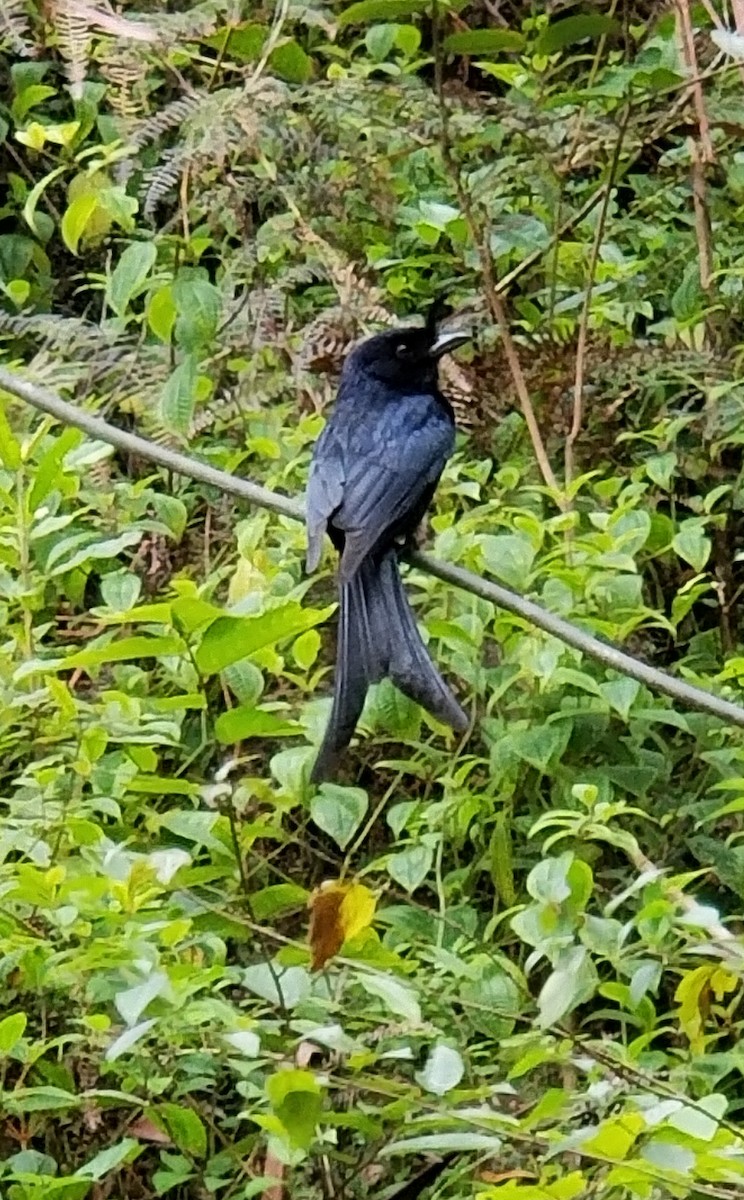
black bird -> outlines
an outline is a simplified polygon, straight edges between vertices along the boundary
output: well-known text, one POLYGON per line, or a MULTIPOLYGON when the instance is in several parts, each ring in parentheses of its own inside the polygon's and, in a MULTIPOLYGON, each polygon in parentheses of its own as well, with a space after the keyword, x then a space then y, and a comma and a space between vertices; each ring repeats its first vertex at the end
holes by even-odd
POLYGON ((467 730, 468 718, 447 687, 428 654, 402 586, 397 558, 402 545, 412 538, 432 498, 456 437, 453 410, 438 388, 438 359, 470 339, 464 332, 437 333, 442 304, 434 302, 425 326, 397 328, 367 339, 353 350, 345 362, 334 410, 315 446, 307 490, 308 571, 317 568, 326 531, 340 556, 339 578, 340 602, 336 668, 332 714, 310 778, 316 783, 333 777, 340 753, 347 747, 360 717, 369 685, 388 676, 401 691, 458 732, 467 730))

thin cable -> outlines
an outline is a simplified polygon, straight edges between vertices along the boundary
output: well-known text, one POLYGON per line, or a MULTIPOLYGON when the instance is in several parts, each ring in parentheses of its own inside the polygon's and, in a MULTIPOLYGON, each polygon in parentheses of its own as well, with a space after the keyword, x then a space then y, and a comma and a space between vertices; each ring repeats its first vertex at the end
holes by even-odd
MULTIPOLYGON (((642 662, 501 585, 485 580, 471 572, 418 551, 410 554, 409 559, 412 565, 441 580, 489 601, 523 619, 601 663, 684 705, 710 714, 728 723, 744 728, 744 708, 642 662)), ((304 507, 299 501, 279 494, 118 428, 66 401, 50 390, 34 384, 0 367, 0 388, 64 423, 78 428, 93 438, 105 441, 123 451, 143 457, 171 471, 216 488, 225 493, 294 520, 304 521, 304 507)))

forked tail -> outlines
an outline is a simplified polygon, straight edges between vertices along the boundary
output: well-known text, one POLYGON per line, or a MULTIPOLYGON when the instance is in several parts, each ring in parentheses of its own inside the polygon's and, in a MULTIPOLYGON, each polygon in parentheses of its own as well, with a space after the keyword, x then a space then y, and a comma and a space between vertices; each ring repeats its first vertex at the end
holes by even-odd
POLYGON ((431 659, 423 642, 401 581, 396 553, 392 549, 379 558, 365 560, 349 582, 341 585, 336 666, 332 711, 322 744, 311 774, 312 781, 318 783, 333 777, 340 756, 349 744, 361 714, 369 685, 388 677, 406 695, 456 731, 463 732, 469 727, 468 718, 448 688, 431 659))

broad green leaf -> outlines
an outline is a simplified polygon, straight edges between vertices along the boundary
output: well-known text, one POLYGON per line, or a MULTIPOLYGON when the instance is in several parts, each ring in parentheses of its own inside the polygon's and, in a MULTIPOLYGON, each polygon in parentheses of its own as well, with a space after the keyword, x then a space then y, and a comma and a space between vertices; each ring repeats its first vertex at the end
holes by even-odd
POLYGON ((132 1138, 123 1138, 122 1140, 98 1153, 75 1172, 75 1176, 98 1181, 122 1165, 132 1163, 143 1151, 145 1147, 138 1141, 132 1138))
POLYGON ((352 24, 364 24, 375 21, 395 21, 400 17, 410 16, 415 13, 427 11, 431 4, 431 0, 361 0, 342 11, 338 18, 338 23, 341 27, 352 24))
POLYGON ((312 75, 313 61, 307 54, 297 41, 291 40, 276 48, 272 53, 270 59, 271 69, 280 77, 292 83, 301 84, 306 83, 312 75))
POLYGON ((376 61, 380 62, 386 59, 395 44, 397 29, 396 24, 374 24, 367 32, 365 36, 365 45, 371 57, 376 61))
POLYGON ((495 963, 487 963, 477 976, 462 980, 459 993, 461 1001, 474 1028, 489 1037, 500 1038, 509 1036, 513 1031, 516 1018, 522 1009, 519 989, 509 974, 495 963))
POLYGON ((398 853, 389 856, 386 863, 387 870, 393 880, 410 893, 422 884, 431 869, 433 862, 433 848, 419 843, 416 843, 398 853))
POLYGON ((565 47, 587 39, 610 35, 620 31, 621 27, 617 20, 607 15, 598 13, 588 13, 563 18, 551 23, 541 32, 535 47, 536 54, 551 55, 565 47))
POLYGON ((133 298, 139 291, 154 265, 157 257, 157 248, 153 241, 135 241, 127 245, 119 259, 108 283, 107 295, 108 303, 117 315, 123 316, 133 298))
POLYGON ((246 1058, 255 1059, 260 1053, 261 1042, 259 1035, 251 1030, 240 1030, 224 1035, 224 1040, 233 1048, 246 1058))
POLYGON ((333 839, 341 849, 345 849, 361 825, 368 808, 368 798, 366 792, 359 788, 345 787, 331 783, 323 783, 311 802, 310 811, 313 822, 333 839))
POLYGON ((703 521, 695 518, 691 518, 682 522, 678 531, 673 539, 672 546, 676 553, 686 562, 699 572, 703 570, 710 556, 712 545, 711 541, 705 534, 705 526, 703 521))
POLYGON ((595 968, 589 955, 583 947, 575 947, 561 956, 560 963, 548 978, 542 988, 537 1000, 539 1013, 538 1023, 541 1028, 547 1028, 555 1024, 580 1004, 590 999, 594 993, 598 982, 595 968))
POLYGON ((271 738, 296 735, 301 732, 303 727, 276 714, 253 707, 242 706, 221 714, 215 722, 215 734, 218 740, 224 744, 230 744, 254 737, 271 738))
POLYGON ((181 654, 184 650, 184 645, 180 638, 173 636, 151 637, 136 635, 131 637, 113 641, 106 645, 80 650, 67 657, 60 666, 64 670, 97 666, 106 663, 139 660, 181 654))
POLYGON ((79 1107, 83 1101, 76 1095, 61 1088, 53 1086, 40 1086, 16 1088, 12 1091, 6 1091, 3 1095, 3 1106, 9 1112, 15 1115, 38 1112, 62 1110, 79 1107))
POLYGON ((219 290, 201 270, 187 269, 180 271, 172 287, 173 297, 178 315, 175 324, 175 340, 185 351, 198 355, 209 348, 215 334, 219 320, 221 303, 219 290))
POLYGON ((167 1103, 158 1105, 155 1114, 162 1121, 176 1146, 190 1157, 203 1158, 207 1151, 207 1135, 205 1127, 197 1113, 186 1104, 181 1105, 167 1103))
POLYGON ((530 574, 535 558, 535 551, 531 542, 525 537, 514 534, 482 535, 479 539, 484 561, 488 570, 507 585, 521 591, 527 590, 530 578, 530 574))
POLYGON ((295 1007, 309 996, 312 985, 310 975, 304 967, 282 967, 262 962, 246 968, 241 975, 243 986, 266 1001, 276 1006, 291 1009, 295 1007))
POLYGON ((232 664, 254 653, 264 647, 295 636, 327 619, 333 608, 323 610, 303 608, 295 602, 289 602, 257 616, 236 617, 228 616, 220 617, 206 630, 195 656, 198 669, 205 674, 215 674, 232 664))
POLYGON ((114 1003, 117 1010, 128 1026, 135 1025, 148 1005, 168 988, 168 980, 166 975, 159 971, 154 971, 141 983, 118 992, 114 997, 114 1003))
MULTIPOLYGON (((495 1136, 464 1129, 456 1132, 445 1132, 409 1138, 391 1143, 382 1149, 381 1154, 385 1157, 397 1154, 414 1155, 432 1153, 481 1153, 485 1152, 497 1156, 502 1146, 501 1139, 495 1136)), ((533 1200, 539 1200, 536 1195, 533 1200)))
POLYGON ((450 35, 444 40, 444 50, 450 53, 469 55, 488 55, 503 52, 517 52, 524 48, 525 42, 524 36, 518 31, 497 28, 489 29, 461 31, 450 35))
POLYGON ((160 401, 160 418, 167 429, 183 437, 187 436, 190 429, 196 401, 197 363, 194 357, 189 354, 172 371, 163 389, 160 401))
POLYGON ((697 1107, 684 1106, 668 1116, 668 1124, 679 1131, 691 1137, 705 1141, 709 1141, 716 1135, 721 1119, 725 1116, 728 1106, 728 1098, 720 1092, 701 1097, 697 1102, 697 1107))
POLYGON ((295 883, 283 883, 268 886, 252 894, 251 901, 251 908, 256 920, 263 921, 272 919, 279 914, 300 909, 306 907, 309 896, 307 889, 295 883))
POLYGON ((164 285, 150 295, 147 305, 146 313, 148 325, 157 338, 166 344, 170 342, 177 315, 177 312, 172 285, 164 285))
POLYGON ((106 1051, 104 1057, 106 1061, 112 1062, 128 1052, 155 1026, 156 1021, 153 1017, 124 1030, 122 1034, 113 1041, 106 1051))
POLYGON ((310 1071, 296 1068, 280 1070, 266 1080, 266 1092, 274 1112, 287 1133, 291 1146, 307 1150, 312 1143, 322 1112, 322 1094, 320 1083, 310 1071))
POLYGON ((11 1051, 22 1036, 25 1030, 27 1022, 26 1014, 21 1012, 10 1015, 0 1020, 0 1055, 6 1055, 11 1051))
POLYGON ((627 720, 631 708, 640 690, 640 684, 635 680, 626 677, 604 682, 599 685, 600 693, 614 711, 618 713, 623 719, 627 720))
POLYGON ((116 612, 121 613, 132 609, 138 600, 141 590, 141 579, 130 571, 117 571, 108 573, 101 581, 101 593, 105 604, 116 612))
POLYGON ((409 987, 387 975, 378 975, 360 974, 357 981, 367 993, 381 999, 391 1013, 414 1025, 419 1025, 421 1021, 421 1009, 415 994, 409 987))
POLYGON ((0 406, 0 463, 9 470, 16 471, 21 465, 21 455, 19 443, 12 432, 3 406, 0 406))
POLYGON ((464 1065, 461 1055, 453 1048, 443 1043, 439 1043, 431 1049, 422 1071, 415 1073, 416 1081, 427 1091, 431 1092, 438 1096, 442 1096, 457 1086, 462 1080, 464 1073, 464 1065))
POLYGON ((73 254, 77 254, 79 242, 98 204, 97 197, 91 192, 78 197, 69 204, 62 218, 60 229, 64 243, 73 254))

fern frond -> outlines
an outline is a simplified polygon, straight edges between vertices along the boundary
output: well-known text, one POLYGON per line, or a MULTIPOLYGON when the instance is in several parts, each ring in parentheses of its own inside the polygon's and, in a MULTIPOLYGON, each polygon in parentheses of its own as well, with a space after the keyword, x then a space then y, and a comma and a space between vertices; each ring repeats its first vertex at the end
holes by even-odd
POLYGON ((14 54, 24 57, 33 57, 36 53, 36 47, 32 38, 31 25, 25 0, 5 0, 0 7, 0 48, 7 45, 14 54))
POLYGON ((142 120, 145 110, 146 82, 143 74, 141 50, 131 47, 123 47, 113 38, 102 39, 96 56, 99 69, 108 86, 107 97, 112 109, 127 131, 138 122, 142 120))
POLYGON ((143 215, 148 220, 152 220, 158 205, 170 192, 177 188, 186 157, 182 146, 177 146, 164 152, 158 165, 145 173, 143 185, 140 193, 143 215))
POLYGON ((92 22, 84 9, 73 0, 49 0, 47 8, 56 36, 59 53, 65 62, 72 99, 81 100, 87 72, 92 38, 92 22))
POLYGON ((203 101, 203 96, 195 92, 181 97, 168 104, 144 121, 133 130, 129 140, 134 149, 140 150, 171 130, 180 127, 183 123, 200 105, 203 101))

